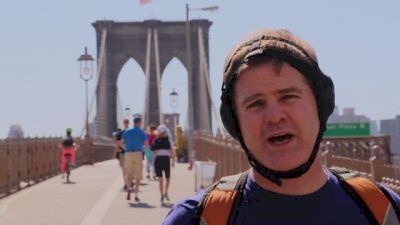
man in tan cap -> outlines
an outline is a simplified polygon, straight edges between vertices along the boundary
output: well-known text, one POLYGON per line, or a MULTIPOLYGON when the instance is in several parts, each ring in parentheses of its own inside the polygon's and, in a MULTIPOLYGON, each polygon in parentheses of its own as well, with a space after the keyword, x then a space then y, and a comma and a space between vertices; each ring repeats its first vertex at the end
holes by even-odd
POLYGON ((315 52, 310 45, 287 30, 279 29, 264 29, 251 34, 242 40, 229 54, 225 63, 220 112, 224 125, 233 138, 239 141, 246 154, 251 167, 249 171, 236 175, 222 178, 220 182, 175 205, 164 220, 164 225, 203 224, 211 225, 234 224, 238 225, 279 224, 296 224, 313 225, 330 224, 334 225, 351 224, 399 224, 400 198, 392 191, 387 188, 377 185, 365 178, 344 175, 327 169, 323 164, 318 151, 322 136, 326 128, 327 119, 334 109, 334 88, 332 80, 321 71, 315 52))

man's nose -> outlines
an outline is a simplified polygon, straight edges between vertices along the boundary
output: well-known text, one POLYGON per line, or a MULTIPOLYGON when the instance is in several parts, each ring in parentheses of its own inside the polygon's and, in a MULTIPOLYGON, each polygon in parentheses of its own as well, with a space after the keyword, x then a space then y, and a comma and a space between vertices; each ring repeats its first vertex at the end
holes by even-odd
POLYGON ((286 112, 282 106, 277 103, 271 103, 273 104, 269 104, 268 107, 266 107, 264 115, 264 122, 265 122, 269 125, 274 125, 278 124, 283 121, 287 118, 287 116, 286 112))

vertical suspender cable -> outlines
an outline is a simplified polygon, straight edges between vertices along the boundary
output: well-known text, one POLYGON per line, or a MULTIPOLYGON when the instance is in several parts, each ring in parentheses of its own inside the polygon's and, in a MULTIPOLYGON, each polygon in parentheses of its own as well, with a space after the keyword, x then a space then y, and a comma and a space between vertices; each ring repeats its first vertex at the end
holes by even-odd
POLYGON ((145 100, 145 104, 143 112, 143 120, 145 125, 148 125, 149 123, 148 118, 149 120, 148 111, 149 104, 150 86, 150 58, 151 42, 152 30, 149 28, 147 32, 147 41, 146 50, 145 69, 146 89, 145 100))
POLYGON ((159 120, 160 124, 163 124, 164 122, 163 117, 163 113, 161 103, 161 97, 160 99, 161 93, 161 82, 160 63, 159 53, 158 38, 158 33, 157 29, 153 29, 154 33, 155 51, 156 70, 157 82, 158 101, 159 115, 159 120))
POLYGON ((189 161, 193 160, 195 156, 195 152, 193 148, 193 139, 192 139, 194 127, 194 112, 193 83, 192 62, 191 39, 191 27, 189 19, 189 7, 187 3, 186 5, 186 17, 185 30, 185 34, 186 66, 188 74, 188 114, 187 118, 188 130, 185 135, 188 141, 188 153, 189 161))

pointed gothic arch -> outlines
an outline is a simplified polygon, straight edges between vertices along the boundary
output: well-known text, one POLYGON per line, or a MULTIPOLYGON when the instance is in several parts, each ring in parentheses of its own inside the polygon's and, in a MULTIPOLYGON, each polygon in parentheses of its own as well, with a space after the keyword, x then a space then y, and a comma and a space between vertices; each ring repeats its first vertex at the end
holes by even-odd
MULTIPOLYGON (((111 136, 113 131, 117 129, 117 107, 116 103, 117 87, 117 78, 125 62, 132 58, 138 63, 148 77, 146 85, 147 89, 153 91, 147 91, 145 95, 147 99, 145 109, 145 126, 151 122, 156 124, 160 123, 159 93, 157 75, 160 74, 160 80, 163 72, 172 58, 177 58, 185 67, 189 72, 188 68, 185 37, 186 39, 186 31, 185 22, 165 22, 158 20, 148 20, 141 22, 117 22, 104 20, 93 23, 97 36, 97 53, 104 56, 97 90, 97 100, 96 133, 101 136, 111 136), (102 48, 102 31, 107 31, 107 37, 102 48)), ((189 97, 188 101, 192 106, 192 124, 193 130, 202 130, 211 131, 211 104, 210 97, 206 90, 206 86, 205 81, 201 77, 199 54, 199 39, 197 31, 199 27, 203 30, 204 47, 206 52, 206 61, 209 66, 209 48, 208 39, 209 29, 212 23, 207 20, 190 20, 189 25, 190 37, 191 75, 188 71, 188 87, 189 97)))

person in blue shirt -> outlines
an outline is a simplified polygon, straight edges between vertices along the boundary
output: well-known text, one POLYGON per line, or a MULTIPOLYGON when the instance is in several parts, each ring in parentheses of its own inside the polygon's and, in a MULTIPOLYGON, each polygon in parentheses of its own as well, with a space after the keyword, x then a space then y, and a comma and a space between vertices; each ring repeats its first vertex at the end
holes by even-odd
POLYGON ((133 191, 132 187, 132 183, 133 177, 135 180, 135 201, 139 202, 140 200, 138 194, 140 183, 141 178, 142 180, 143 160, 143 150, 148 146, 146 133, 142 130, 141 126, 142 126, 141 118, 134 118, 134 127, 125 130, 122 135, 122 139, 125 147, 124 162, 124 169, 126 178, 127 192, 127 200, 130 200, 130 196, 133 191))
POLYGON ((400 199, 393 191, 379 185, 371 192, 392 199, 386 211, 377 218, 369 210, 349 188, 340 176, 325 168, 318 150, 328 119, 334 108, 334 86, 331 78, 324 74, 320 68, 314 49, 306 42, 284 29, 262 29, 247 36, 235 46, 225 61, 221 100, 220 114, 225 127, 232 137, 238 141, 246 154, 251 167, 244 179, 239 199, 227 214, 222 213, 221 208, 207 207, 209 201, 205 201, 204 211, 198 210, 201 199, 210 199, 214 205, 223 200, 227 190, 237 191, 236 186, 232 189, 228 188, 229 182, 222 182, 214 195, 205 196, 207 190, 202 190, 195 195, 179 202, 170 211, 164 221, 164 225, 224 224, 247 225, 292 225, 317 225, 326 224, 333 225, 398 224, 400 199), (377 222, 378 218, 385 223, 377 222))

